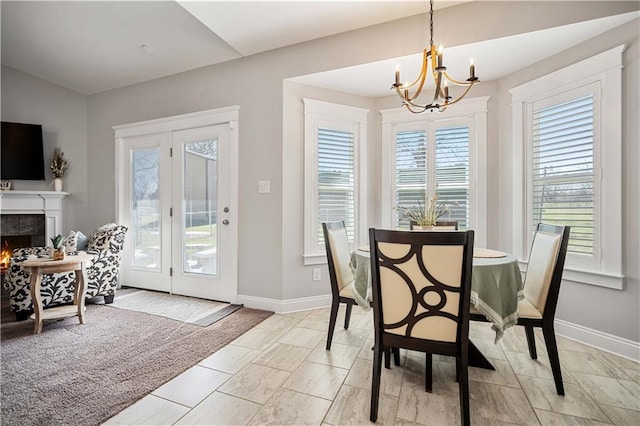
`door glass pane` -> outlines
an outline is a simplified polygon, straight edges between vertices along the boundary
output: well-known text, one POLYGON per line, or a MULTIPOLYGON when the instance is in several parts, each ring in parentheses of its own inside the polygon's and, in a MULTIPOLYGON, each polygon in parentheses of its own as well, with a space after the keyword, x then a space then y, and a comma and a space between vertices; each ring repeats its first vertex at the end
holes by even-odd
POLYGON ((155 270, 161 270, 160 244, 161 240, 160 215, 159 184, 159 173, 160 151, 158 147, 152 148, 136 149, 132 150, 131 172, 132 180, 131 197, 132 215, 131 222, 133 226, 131 231, 133 240, 133 255, 132 266, 155 270))
POLYGON ((217 253, 217 218, 218 208, 217 203, 218 193, 217 182, 218 178, 217 165, 217 139, 192 142, 184 144, 184 166, 183 209, 184 215, 183 240, 185 244, 183 248, 183 272, 213 275, 217 275, 218 258, 217 253))

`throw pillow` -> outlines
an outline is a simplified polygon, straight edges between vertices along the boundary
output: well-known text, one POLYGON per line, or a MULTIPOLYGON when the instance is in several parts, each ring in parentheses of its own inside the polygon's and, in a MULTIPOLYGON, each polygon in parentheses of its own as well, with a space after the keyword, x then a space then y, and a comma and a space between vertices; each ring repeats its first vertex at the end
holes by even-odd
POLYGON ((74 252, 78 250, 77 247, 78 235, 77 231, 71 231, 67 237, 66 238, 64 242, 65 251, 68 252, 74 252))
POLYGON ((88 240, 87 236, 85 236, 82 232, 78 231, 77 231, 76 235, 77 241, 77 250, 80 251, 85 251, 87 250, 88 240))
POLYGON ((108 227, 104 226, 97 229, 90 238, 87 245, 87 251, 99 251, 111 249, 112 250, 121 250, 124 240, 124 235, 128 229, 123 226, 119 226, 114 224, 114 226, 108 227))

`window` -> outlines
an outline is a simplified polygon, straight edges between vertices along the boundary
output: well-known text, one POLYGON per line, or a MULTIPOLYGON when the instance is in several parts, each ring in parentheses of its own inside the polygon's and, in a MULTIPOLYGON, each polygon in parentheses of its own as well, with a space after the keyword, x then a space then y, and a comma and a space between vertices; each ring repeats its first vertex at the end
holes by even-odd
POLYGON ((622 289, 621 259, 621 70, 623 45, 515 88, 510 91, 513 98, 513 139, 523 142, 514 146, 514 165, 520 164, 524 167, 514 167, 514 234, 513 247, 520 259, 527 259, 533 231, 539 222, 572 226, 563 277, 568 280, 622 289))
POLYGON ((568 101, 558 102, 554 96, 549 102, 534 103, 531 118, 532 133, 531 138, 531 151, 532 165, 530 173, 532 182, 531 197, 531 211, 532 223, 545 223, 571 226, 571 233, 567 253, 579 254, 592 261, 595 253, 599 252, 599 243, 593 236, 599 234, 599 224, 594 222, 594 199, 599 198, 599 186, 594 177, 594 139, 598 134, 594 120, 594 106, 599 104, 597 91, 588 86, 586 95, 582 93, 571 93, 568 101))
POLYGON ((316 238, 320 244, 324 244, 324 238, 321 223, 331 221, 344 221, 349 240, 353 242, 355 233, 355 194, 354 133, 350 131, 343 131, 327 128, 318 128, 318 143, 317 156, 318 160, 317 175, 317 234, 316 238))
MULTIPOLYGON (((449 206, 450 213, 442 219, 451 220, 458 220, 460 229, 466 229, 468 221, 469 171, 469 124, 456 125, 433 123, 425 123, 425 128, 419 130, 397 131, 395 142, 395 195, 394 206, 410 207, 420 204, 424 206, 434 194, 438 194, 438 202, 449 206)), ((394 227, 409 228, 409 223, 405 220, 401 221, 396 213, 394 227)))
POLYGON ((486 244, 486 116, 488 97, 464 100, 444 113, 413 115, 399 108, 382 111, 383 131, 383 185, 382 192, 383 226, 393 228, 408 228, 408 222, 399 220, 396 206, 408 207, 428 202, 429 198, 437 193, 439 202, 446 203, 452 211, 442 220, 458 220, 460 229, 476 229, 476 241, 480 244, 486 244))
POLYGON ((355 245, 363 243, 366 239, 366 122, 367 110, 359 108, 308 99, 304 99, 305 111, 305 242, 304 265, 324 263, 326 259, 322 223, 329 221, 344 221, 350 242, 355 245))

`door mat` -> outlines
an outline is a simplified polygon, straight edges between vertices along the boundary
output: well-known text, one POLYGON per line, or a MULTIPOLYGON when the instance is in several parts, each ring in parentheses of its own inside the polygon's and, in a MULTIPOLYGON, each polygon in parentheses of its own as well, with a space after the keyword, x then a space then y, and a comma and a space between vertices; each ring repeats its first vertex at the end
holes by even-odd
POLYGON ((208 326, 240 309, 244 305, 238 305, 190 297, 134 288, 120 288, 116 293, 112 306, 117 308, 131 310, 161 316, 204 327, 208 326))

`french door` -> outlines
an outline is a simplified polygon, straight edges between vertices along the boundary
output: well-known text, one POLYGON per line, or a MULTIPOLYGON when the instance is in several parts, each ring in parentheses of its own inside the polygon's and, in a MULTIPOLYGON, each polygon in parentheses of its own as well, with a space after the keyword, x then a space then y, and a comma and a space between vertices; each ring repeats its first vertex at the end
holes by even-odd
POLYGON ((128 286, 235 303, 237 296, 237 147, 234 141, 237 134, 229 123, 148 134, 118 137, 120 174, 119 192, 119 222, 129 227, 123 258, 122 283, 128 286))

